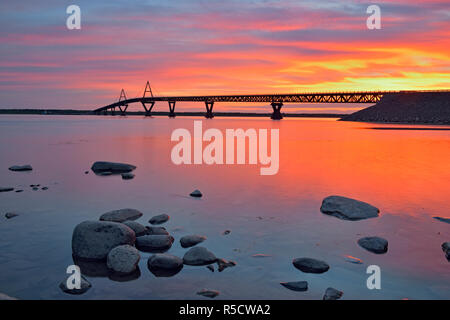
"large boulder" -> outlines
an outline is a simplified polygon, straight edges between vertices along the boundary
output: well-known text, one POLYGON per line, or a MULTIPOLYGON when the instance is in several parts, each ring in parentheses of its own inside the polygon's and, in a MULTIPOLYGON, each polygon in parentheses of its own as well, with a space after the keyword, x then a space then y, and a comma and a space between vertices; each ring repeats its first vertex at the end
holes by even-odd
POLYGON ((120 223, 103 221, 85 221, 76 226, 73 232, 72 239, 72 250, 74 256, 81 259, 94 260, 102 260, 106 259, 109 252, 114 248, 121 245, 134 245, 136 239, 134 231, 125 225, 120 223))
POLYGON ((188 248, 196 245, 206 240, 206 238, 205 236, 197 235, 188 235, 186 236, 185 236, 180 239, 180 243, 183 248, 188 248))
POLYGON ((196 246, 198 247, 194 247, 187 251, 183 257, 183 260, 184 264, 188 265, 199 266, 208 265, 217 261, 217 257, 211 252, 205 248, 204 247, 196 246))
POLYGON ((17 172, 24 171, 29 171, 33 170, 31 165, 16 165, 9 167, 9 170, 12 171, 19 171, 17 172))
POLYGON ((378 237, 365 237, 358 240, 358 244, 363 248, 373 253, 378 254, 383 254, 387 252, 388 250, 388 242, 386 239, 378 237))
POLYGON ((318 274, 323 273, 329 270, 330 266, 325 262, 323 261, 310 258, 298 258, 293 260, 293 264, 295 267, 303 272, 308 273, 313 273, 318 274))
POLYGON ((137 167, 132 165, 123 163, 119 163, 102 161, 97 161, 99 162, 96 162, 92 165, 91 170, 95 173, 109 172, 118 174, 121 173, 125 173, 133 171, 137 167))
POLYGON ((181 258, 168 254, 155 254, 149 258, 147 264, 149 269, 155 276, 160 277, 169 277, 174 275, 180 272, 183 267, 183 261, 181 258))
POLYGON ((107 267, 115 272, 125 274, 129 274, 136 271, 137 267, 140 257, 138 250, 134 247, 129 245, 122 245, 114 248, 108 253, 107 258, 107 267))
POLYGON ((103 221, 122 222, 131 220, 135 220, 139 218, 143 215, 143 213, 135 209, 126 208, 124 209, 115 210, 107 212, 102 215, 101 214, 100 220, 103 221))
POLYGON ((377 217, 379 213, 379 209, 367 203, 360 201, 340 196, 329 196, 323 200, 322 204, 320 209, 322 213, 334 216, 340 219, 353 221, 377 217))
POLYGON ((174 241, 173 237, 169 235, 145 235, 137 238, 136 243, 136 247, 140 250, 146 252, 157 253, 161 253, 166 251, 170 249, 174 241))

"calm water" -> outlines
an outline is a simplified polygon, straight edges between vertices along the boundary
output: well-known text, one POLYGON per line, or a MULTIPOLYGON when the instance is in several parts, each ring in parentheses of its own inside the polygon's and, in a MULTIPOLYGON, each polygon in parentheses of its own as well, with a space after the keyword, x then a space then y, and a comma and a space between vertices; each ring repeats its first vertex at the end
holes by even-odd
POLYGON ((0 185, 25 189, 22 193, 0 193, 0 291, 22 299, 198 299, 196 292, 204 288, 220 290, 220 299, 321 299, 326 288, 330 286, 344 291, 343 299, 450 299, 450 269, 440 245, 450 240, 450 225, 434 220, 433 216, 450 216, 448 201, 450 185, 450 131, 372 130, 373 127, 406 127, 400 126, 337 122, 333 119, 285 119, 279 122, 263 119, 217 118, 203 121, 203 128, 280 128, 280 170, 276 176, 259 176, 259 166, 174 166, 170 159, 172 131, 178 127, 192 130, 194 118, 87 117, 65 116, 0 116, 0 185), (79 298, 61 292, 57 284, 66 277, 65 270, 73 261, 71 255, 71 231, 80 221, 96 219, 104 212, 125 207, 140 209, 145 215, 137 221, 145 224, 154 214, 167 213, 172 217, 166 226, 176 240, 169 253, 180 256, 185 254, 178 241, 182 235, 197 233, 208 237, 203 245, 220 257, 237 261, 236 267, 212 273, 204 267, 186 267, 173 278, 155 278, 146 268, 148 253, 141 253, 140 278, 126 282, 115 281, 105 276, 88 277, 93 287, 79 298), (364 200, 380 208, 380 218, 356 222, 344 221, 319 213, 322 198, 335 194, 364 200), (128 162, 137 165, 135 180, 124 181, 118 176, 100 177, 84 173, 97 160, 128 162), (291 259, 304 256, 326 260, 332 268, 326 273, 317 276, 303 273, 292 266, 291 259), (378 235, 389 240, 389 253, 376 255, 361 249, 356 242, 361 236, 378 235), (366 289, 366 267, 372 264, 380 265, 382 272, 382 290, 366 289), (310 283, 308 292, 294 292, 280 286, 280 282, 306 280, 310 283), (10 165, 30 163, 35 169, 29 173, 15 173, 8 170, 10 165), (344 254, 363 259, 364 265, 356 265, 345 261, 344 254), (198 187, 204 194, 203 199, 192 199, 187 195, 198 187), (31 191, 30 183, 50 187, 47 191, 31 191), (19 217, 7 220, 2 217, 11 210, 20 213, 19 217), (271 257, 255 258, 253 254, 267 254, 271 257), (221 235, 228 228, 232 234, 221 235))

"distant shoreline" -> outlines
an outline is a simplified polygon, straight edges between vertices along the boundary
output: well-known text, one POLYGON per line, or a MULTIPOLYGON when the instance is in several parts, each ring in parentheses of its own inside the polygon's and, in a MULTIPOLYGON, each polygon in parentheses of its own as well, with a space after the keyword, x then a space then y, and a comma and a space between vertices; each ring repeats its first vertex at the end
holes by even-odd
MULTIPOLYGON (((56 109, 0 109, 0 115, 89 115, 104 116, 95 114, 93 111, 86 110, 56 109)), ((283 117, 290 118, 304 118, 308 117, 321 118, 341 118, 349 114, 312 113, 283 113, 283 117)), ((225 112, 214 112, 214 116, 219 117, 270 117, 272 113, 257 113, 225 112)), ((204 116, 206 112, 176 112, 176 116, 204 116)), ((127 111, 126 116, 145 116, 145 112, 135 111, 127 111)), ((168 116, 170 112, 159 112, 155 111, 150 115, 155 116, 168 116)), ((116 111, 114 116, 121 116, 120 111, 116 111)), ((111 111, 107 115, 111 116, 111 111)))

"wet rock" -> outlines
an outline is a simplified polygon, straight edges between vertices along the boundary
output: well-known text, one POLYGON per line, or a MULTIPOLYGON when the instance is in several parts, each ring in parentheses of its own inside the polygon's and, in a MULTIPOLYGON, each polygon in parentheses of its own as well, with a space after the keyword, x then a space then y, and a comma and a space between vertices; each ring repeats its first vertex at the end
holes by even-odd
POLYGON ((29 171, 33 170, 32 166, 30 165, 16 165, 9 167, 9 170, 12 171, 20 172, 23 171, 29 171))
POLYGON ((337 300, 341 298, 343 294, 343 292, 333 288, 329 287, 330 288, 327 288, 325 293, 323 297, 323 300, 337 300))
POLYGON ((293 264, 295 267, 303 272, 308 273, 313 273, 318 274, 323 273, 329 270, 329 265, 325 262, 323 261, 310 258, 298 258, 293 260, 293 264))
POLYGON ((442 249, 446 255, 447 260, 450 262, 450 242, 446 242, 442 244, 442 249))
POLYGON ((62 291, 69 294, 78 295, 82 294, 89 290, 91 287, 91 285, 88 280, 81 276, 80 287, 79 289, 73 288, 74 289, 69 289, 69 287, 67 285, 67 281, 71 281, 70 276, 67 279, 62 281, 59 286, 62 291))
POLYGON ((108 253, 107 260, 107 267, 117 273, 128 274, 132 273, 136 270, 140 257, 138 250, 134 247, 129 245, 122 245, 114 248, 108 253))
POLYGON ((84 174, 89 174, 89 171, 85 171, 84 174))
POLYGON ((132 173, 122 173, 121 176, 123 180, 129 180, 134 179, 135 175, 132 173))
POLYGON ((39 188, 37 187, 33 187, 32 190, 35 191, 39 190, 39 188))
POLYGON ((113 175, 113 172, 107 171, 103 172, 95 173, 100 176, 109 176, 113 175))
POLYGON ((14 192, 19 193, 20 193, 24 191, 25 190, 19 189, 14 192))
POLYGON ((216 271, 215 270, 213 265, 208 265, 207 268, 208 269, 212 272, 216 271))
POLYGON ((140 250, 146 252, 157 253, 161 253, 166 251, 170 249, 174 241, 173 237, 169 235, 144 235, 136 239, 136 247, 140 250))
POLYGON ((206 240, 206 238, 205 236, 195 235, 187 235, 189 236, 185 236, 180 239, 180 243, 183 248, 188 248, 196 245, 206 240))
POLYGON ((345 257, 345 261, 355 264, 363 264, 363 261, 361 259, 357 258, 347 255, 345 256, 343 257, 345 257))
POLYGON ((141 224, 137 222, 133 221, 125 221, 122 223, 126 225, 130 228, 135 232, 136 237, 139 237, 147 234, 147 228, 141 224))
POLYGON ((47 188, 49 187, 42 187, 41 190, 45 190, 44 191, 49 189, 47 188))
POLYGON ((9 212, 5 214, 5 216, 8 220, 9 219, 19 216, 19 214, 13 212, 9 212))
POLYGON ((198 190, 195 190, 189 194, 191 195, 189 196, 198 198, 202 197, 202 193, 198 190))
POLYGON ((307 281, 299 281, 295 282, 285 282, 279 283, 283 286, 293 291, 302 292, 307 291, 308 289, 308 285, 307 281))
POLYGON ((13 300, 17 300, 19 299, 10 296, 3 293, 0 293, 0 301, 13 300))
POLYGON ((105 213, 100 217, 100 221, 122 222, 131 220, 135 220, 139 218, 143 215, 143 213, 135 209, 125 208, 126 209, 122 209, 110 211, 105 213))
POLYGON ((105 260, 110 250, 120 245, 134 245, 136 239, 134 231, 125 225, 120 223, 103 221, 85 221, 76 226, 73 232, 72 239, 72 247, 73 255, 81 259, 98 260, 105 260))
POLYGON ((450 225, 450 218, 438 217, 432 217, 435 219, 442 222, 449 223, 450 225))
POLYGON ((183 257, 183 260, 184 264, 189 265, 197 266, 208 265, 217 261, 217 257, 211 252, 205 248, 203 247, 197 246, 188 250, 183 257))
POLYGON ((161 214, 153 217, 149 220, 149 223, 153 225, 157 225, 162 224, 168 221, 171 218, 166 214, 161 214))
POLYGON ((199 295, 210 298, 214 298, 220 294, 220 292, 215 290, 204 289, 196 293, 199 295))
POLYGON ((371 218, 378 217, 379 209, 367 203, 360 201, 344 197, 338 196, 331 196, 323 199, 322 205, 320 209, 322 213, 334 216, 340 219, 345 220, 351 220, 353 221, 371 218))
POLYGON ((107 162, 103 161, 99 161, 94 163, 91 168, 92 171, 97 174, 100 173, 105 172, 109 172, 118 174, 121 173, 127 173, 132 171, 137 168, 136 167, 132 165, 123 163, 107 162))
POLYGON ((226 230, 221 234, 223 235, 227 235, 231 233, 231 230, 226 230))
POLYGON ((158 227, 150 226, 145 228, 148 230, 146 234, 151 235, 169 235, 169 232, 163 227, 158 227))
POLYGON ((373 253, 379 254, 383 254, 387 252, 388 250, 388 241, 385 239, 378 237, 365 237, 358 240, 358 244, 363 248, 373 253))
POLYGON ((169 277, 174 275, 181 271, 183 267, 183 261, 181 258, 168 254, 155 254, 149 258, 147 264, 149 269, 155 276, 160 277, 169 277))
POLYGON ((14 190, 14 188, 10 187, 0 187, 0 192, 9 192, 14 190))
POLYGON ((233 267, 236 266, 236 262, 232 261, 230 261, 220 258, 221 259, 217 259, 218 269, 219 272, 221 272, 225 269, 229 267, 233 267))

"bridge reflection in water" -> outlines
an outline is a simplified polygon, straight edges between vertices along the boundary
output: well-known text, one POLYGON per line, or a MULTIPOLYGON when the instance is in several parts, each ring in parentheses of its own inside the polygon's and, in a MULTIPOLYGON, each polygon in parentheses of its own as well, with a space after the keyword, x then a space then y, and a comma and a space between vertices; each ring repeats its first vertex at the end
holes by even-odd
POLYGON ((168 117, 175 117, 175 108, 176 102, 204 102, 206 109, 205 118, 214 118, 213 109, 215 102, 231 102, 246 103, 244 102, 269 103, 272 107, 273 111, 271 118, 275 120, 282 119, 281 109, 284 103, 368 103, 373 104, 379 102, 383 95, 389 93, 399 93, 416 92, 414 91, 390 91, 344 92, 322 93, 272 94, 240 95, 191 96, 176 96, 166 97, 153 95, 149 82, 147 83, 142 97, 127 99, 123 88, 120 95, 119 101, 97 109, 93 111, 98 114, 106 114, 109 110, 113 115, 117 107, 120 111, 120 115, 125 115, 129 105, 133 103, 141 103, 145 111, 145 116, 150 116, 155 103, 161 101, 167 101, 169 106, 168 117))

